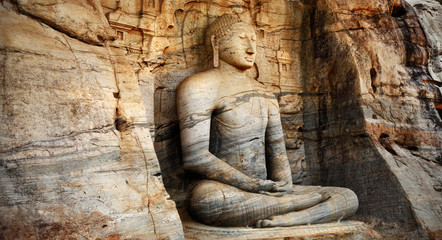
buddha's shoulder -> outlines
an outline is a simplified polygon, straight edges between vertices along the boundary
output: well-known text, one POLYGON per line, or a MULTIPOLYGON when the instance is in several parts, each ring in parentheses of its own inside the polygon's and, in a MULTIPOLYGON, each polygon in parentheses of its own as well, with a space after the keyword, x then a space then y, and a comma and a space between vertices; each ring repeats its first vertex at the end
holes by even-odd
POLYGON ((194 74, 186 78, 181 84, 179 88, 180 91, 186 91, 194 89, 205 90, 210 91, 210 89, 216 89, 217 86, 219 86, 220 82, 219 74, 217 73, 216 69, 213 69, 194 74))
POLYGON ((255 80, 253 83, 254 83, 254 85, 255 89, 262 93, 262 94, 267 95, 270 97, 275 97, 275 95, 271 88, 263 83, 255 80))

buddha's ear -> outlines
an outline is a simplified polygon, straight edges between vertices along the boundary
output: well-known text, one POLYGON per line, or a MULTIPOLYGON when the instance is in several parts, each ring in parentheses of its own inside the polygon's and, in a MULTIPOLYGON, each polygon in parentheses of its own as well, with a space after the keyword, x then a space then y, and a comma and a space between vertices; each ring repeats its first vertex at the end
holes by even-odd
POLYGON ((213 52, 213 65, 216 69, 219 65, 219 45, 218 45, 216 40, 216 36, 217 35, 213 34, 211 36, 211 41, 213 52))
POLYGON ((214 47, 217 46, 216 40, 216 36, 217 35, 213 34, 209 37, 211 38, 211 42, 212 48, 216 48, 214 47))

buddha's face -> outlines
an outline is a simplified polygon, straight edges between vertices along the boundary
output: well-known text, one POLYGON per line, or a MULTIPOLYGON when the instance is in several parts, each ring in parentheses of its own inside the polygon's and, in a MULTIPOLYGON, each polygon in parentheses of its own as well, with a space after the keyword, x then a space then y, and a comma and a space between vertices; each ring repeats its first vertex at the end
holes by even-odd
POLYGON ((244 23, 237 23, 232 26, 232 29, 228 35, 219 40, 219 59, 239 69, 248 69, 253 67, 255 61, 256 51, 256 35, 252 26, 248 24, 244 23))

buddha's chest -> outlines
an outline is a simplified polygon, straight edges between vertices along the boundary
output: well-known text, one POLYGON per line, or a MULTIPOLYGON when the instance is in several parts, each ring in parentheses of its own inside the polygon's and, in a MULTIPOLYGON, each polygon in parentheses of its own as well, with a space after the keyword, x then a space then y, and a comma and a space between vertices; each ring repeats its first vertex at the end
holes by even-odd
POLYGON ((268 102, 263 95, 253 91, 243 92, 230 96, 221 97, 217 108, 213 113, 213 118, 218 122, 228 128, 235 129, 243 131, 247 131, 247 129, 265 129, 268 121, 268 102))

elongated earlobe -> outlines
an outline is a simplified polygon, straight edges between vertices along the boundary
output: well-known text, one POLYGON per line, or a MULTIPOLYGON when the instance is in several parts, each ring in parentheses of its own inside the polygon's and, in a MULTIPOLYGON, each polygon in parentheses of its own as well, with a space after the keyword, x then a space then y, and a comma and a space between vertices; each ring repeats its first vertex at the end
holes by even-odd
POLYGON ((214 48, 213 51, 213 65, 216 69, 219 65, 219 48, 218 46, 214 48))
POLYGON ((219 47, 216 43, 216 38, 215 40, 216 36, 215 35, 211 35, 211 40, 213 52, 213 65, 216 69, 219 65, 219 47))

